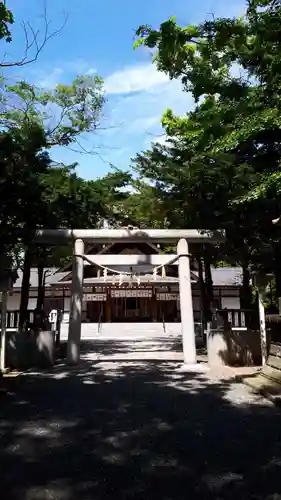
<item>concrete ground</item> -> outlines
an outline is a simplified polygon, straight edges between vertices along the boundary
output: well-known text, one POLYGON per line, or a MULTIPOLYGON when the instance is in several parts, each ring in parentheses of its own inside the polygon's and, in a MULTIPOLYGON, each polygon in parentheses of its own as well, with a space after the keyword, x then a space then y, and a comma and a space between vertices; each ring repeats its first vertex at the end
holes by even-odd
POLYGON ((229 369, 196 374, 181 371, 182 359, 180 341, 170 339, 165 345, 160 339, 158 344, 151 341, 126 342, 116 341, 83 343, 81 365, 73 369, 66 368, 63 362, 51 370, 28 373, 20 377, 17 389, 0 399, 0 500, 78 500, 133 499, 137 500, 212 499, 281 499, 281 411, 271 403, 249 392, 246 386, 235 382, 235 371, 229 369))

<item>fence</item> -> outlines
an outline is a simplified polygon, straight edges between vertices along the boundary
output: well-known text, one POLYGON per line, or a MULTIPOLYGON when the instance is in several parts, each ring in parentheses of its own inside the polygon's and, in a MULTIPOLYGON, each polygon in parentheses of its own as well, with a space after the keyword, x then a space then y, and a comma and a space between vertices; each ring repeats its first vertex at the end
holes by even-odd
MULTIPOLYGON (((253 329, 258 328, 258 315, 256 311, 250 310, 239 310, 225 309, 223 310, 217 310, 215 314, 215 318, 219 325, 221 322, 222 324, 223 318, 227 313, 227 320, 232 328, 239 328, 244 327, 253 329)), ((8 311, 7 315, 6 328, 17 328, 19 323, 19 313, 18 309, 13 311, 8 311)), ((197 325, 201 323, 202 315, 202 311, 194 311, 194 320, 197 325)), ((31 324, 34 320, 34 311, 32 310, 27 311, 29 321, 31 324)), ((1 311, 0 313, 0 321, 1 319, 1 311)))
POLYGON ((223 322, 225 318, 232 328, 242 328, 257 329, 259 328, 259 324, 258 311, 245 309, 224 309, 222 310, 217 310, 215 314, 215 319, 220 326, 223 322))
MULTIPOLYGON (((9 328, 18 328, 19 322, 19 320, 20 312, 17 310, 13 311, 7 311, 6 322, 6 327, 9 328)), ((34 311, 32 310, 28 311, 27 310, 27 314, 28 320, 31 324, 34 320, 34 311)), ((1 321, 1 311, 0 313, 0 323, 1 321)))

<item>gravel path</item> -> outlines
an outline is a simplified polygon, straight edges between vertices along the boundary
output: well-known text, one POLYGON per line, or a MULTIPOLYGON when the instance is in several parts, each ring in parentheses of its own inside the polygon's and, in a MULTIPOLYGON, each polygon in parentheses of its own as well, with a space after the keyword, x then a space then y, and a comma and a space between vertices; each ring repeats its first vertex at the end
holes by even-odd
POLYGON ((250 393, 246 387, 233 381, 228 371, 226 375, 209 372, 204 374, 186 373, 180 370, 180 361, 172 358, 166 362, 153 355, 150 359, 136 360, 133 347, 111 343, 103 354, 87 344, 80 367, 67 370, 63 364, 50 371, 26 374, 21 380, 19 389, 13 395, 1 396, 0 447, 1 451, 0 470, 0 500, 80 500, 133 499, 137 500, 212 499, 266 499, 275 500, 281 498, 281 412, 267 401, 250 393), (131 350, 132 360, 123 356, 131 350))

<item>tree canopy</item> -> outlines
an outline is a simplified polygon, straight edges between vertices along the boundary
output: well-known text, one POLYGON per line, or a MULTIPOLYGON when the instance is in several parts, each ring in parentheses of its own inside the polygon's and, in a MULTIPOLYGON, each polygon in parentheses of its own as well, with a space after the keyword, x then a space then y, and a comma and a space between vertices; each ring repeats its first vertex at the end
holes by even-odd
MULTIPOLYGON (((12 85, 5 79, 5 67, 10 66, 20 66, 26 64, 36 58, 48 38, 56 33, 48 33, 49 22, 44 11, 45 30, 40 44, 39 33, 32 30, 28 23, 23 24, 24 30, 29 28, 34 38, 35 55, 28 57, 29 43, 22 59, 9 64, 4 59, 0 64, 2 69, 0 107, 0 122, 1 126, 0 139, 0 190, 1 196, 0 219, 0 272, 4 272, 11 267, 21 265, 24 271, 21 307, 21 325, 28 303, 29 274, 31 265, 37 265, 40 277, 43 278, 42 268, 48 266, 51 262, 55 265, 67 259, 69 252, 58 252, 52 248, 35 248, 32 244, 34 229, 42 227, 50 228, 63 227, 97 227, 103 218, 118 219, 117 205, 124 201, 128 195, 126 189, 131 176, 127 173, 114 170, 104 177, 88 181, 78 176, 75 165, 57 165, 52 160, 52 150, 53 146, 74 147, 83 151, 81 142, 85 134, 95 134, 101 123, 105 101, 103 81, 99 76, 79 76, 69 85, 58 84, 51 90, 42 89, 22 79, 12 85), (25 250, 25 259, 22 263, 23 250, 25 250)), ((0 2, 0 43, 12 42, 11 27, 14 21, 12 12, 8 10, 4 2, 0 2)), ((43 305, 42 283, 39 279, 39 308, 43 305)))
POLYGON ((162 124, 167 137, 167 145, 154 144, 149 150, 139 153, 133 161, 133 167, 139 176, 148 180, 157 192, 169 222, 173 226, 213 229, 220 227, 226 230, 227 240, 212 255, 213 262, 224 257, 230 262, 241 264, 245 269, 262 267, 265 272, 275 271, 277 281, 281 284, 280 269, 279 230, 272 225, 272 219, 279 215, 281 209, 280 186, 280 151, 281 43, 281 2, 277 0, 249 0, 245 15, 240 18, 210 18, 197 25, 179 26, 174 16, 163 22, 158 29, 145 25, 140 26, 137 31, 136 48, 142 45, 154 51, 154 63, 159 71, 165 72, 172 79, 180 80, 183 92, 190 92, 194 99, 194 107, 181 117, 175 116, 171 109, 163 113, 162 124))
POLYGON ((10 25, 13 24, 14 20, 12 12, 7 8, 5 2, 0 2, 0 39, 3 39, 7 42, 11 42, 12 37, 11 39, 10 25))
MULTIPOLYGON (((187 109, 185 115, 177 116, 169 109, 163 112, 162 125, 167 138, 166 145, 154 143, 147 151, 139 152, 131 162, 135 174, 133 182, 129 173, 116 171, 94 181, 86 181, 78 177, 73 166, 55 166, 52 161, 52 147, 56 145, 67 147, 76 144, 79 148, 81 136, 88 132, 94 133, 100 127, 105 99, 102 79, 98 77, 81 76, 70 85, 60 85, 48 92, 22 81, 12 86, 4 82, 0 110, 2 152, 1 150, 3 207, 0 216, 1 240, 7 242, 6 254, 14 244, 11 239, 11 227, 27 228, 59 226, 80 227, 97 225, 103 216, 117 225, 127 223, 144 227, 184 227, 208 229, 223 228, 226 232, 226 242, 213 249, 201 248, 206 266, 224 259, 242 266, 246 276, 250 268, 274 271, 276 278, 277 292, 281 297, 281 252, 279 248, 280 230, 270 222, 281 213, 280 139, 281 55, 281 2, 277 0, 249 0, 247 10, 242 18, 217 18, 210 17, 197 25, 179 26, 173 17, 163 22, 158 29, 145 25, 138 27, 135 47, 142 45, 154 51, 154 63, 158 70, 181 82, 183 92, 191 93, 194 100, 193 109, 187 109), (12 194, 8 200, 7 185, 12 194)), ((9 29, 13 19, 12 14, 3 11, 2 42, 11 40, 9 29)))

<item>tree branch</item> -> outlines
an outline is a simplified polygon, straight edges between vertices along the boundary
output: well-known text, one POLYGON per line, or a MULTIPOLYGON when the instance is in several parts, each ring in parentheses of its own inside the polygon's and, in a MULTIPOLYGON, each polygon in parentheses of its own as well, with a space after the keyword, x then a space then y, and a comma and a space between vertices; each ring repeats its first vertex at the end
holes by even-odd
POLYGON ((58 35, 62 30, 66 24, 67 20, 67 15, 64 16, 64 20, 61 26, 56 30, 50 32, 50 22, 48 19, 46 5, 44 8, 44 24, 43 37, 40 42, 40 30, 34 30, 34 29, 29 22, 23 22, 22 25, 25 41, 25 47, 23 56, 17 61, 10 61, 6 62, 3 59, 0 63, 0 68, 15 67, 21 67, 29 64, 36 61, 47 43, 50 39, 58 35), (29 57, 30 52, 34 47, 35 51, 33 55, 29 57))

